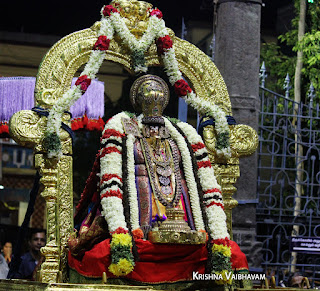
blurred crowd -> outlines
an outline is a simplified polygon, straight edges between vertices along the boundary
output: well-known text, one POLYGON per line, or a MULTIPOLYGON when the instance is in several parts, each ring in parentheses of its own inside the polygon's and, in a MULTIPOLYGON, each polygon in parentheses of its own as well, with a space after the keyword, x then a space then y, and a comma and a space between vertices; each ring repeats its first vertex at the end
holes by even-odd
POLYGON ((43 261, 43 257, 40 251, 41 247, 44 247, 46 243, 46 234, 44 230, 33 230, 30 234, 27 240, 28 251, 22 255, 15 258, 12 251, 13 247, 12 242, 7 241, 3 244, 1 248, 0 261, 0 279, 12 278, 15 279, 23 279, 34 280, 36 275, 35 272, 43 261))

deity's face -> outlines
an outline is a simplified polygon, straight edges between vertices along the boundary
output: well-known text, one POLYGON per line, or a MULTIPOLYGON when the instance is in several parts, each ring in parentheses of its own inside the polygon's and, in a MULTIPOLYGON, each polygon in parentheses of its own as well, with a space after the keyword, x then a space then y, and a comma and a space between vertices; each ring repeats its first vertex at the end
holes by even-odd
POLYGON ((169 89, 167 84, 164 80, 157 76, 153 75, 145 75, 138 78, 133 84, 130 91, 130 100, 137 114, 142 112, 145 117, 150 117, 152 116, 157 117, 161 116, 169 101, 170 94, 169 93, 169 89))
POLYGON ((148 80, 141 84, 140 88, 138 90, 138 94, 141 106, 142 111, 145 117, 146 116, 162 116, 163 111, 165 107, 166 100, 163 88, 161 84, 153 80, 148 80))

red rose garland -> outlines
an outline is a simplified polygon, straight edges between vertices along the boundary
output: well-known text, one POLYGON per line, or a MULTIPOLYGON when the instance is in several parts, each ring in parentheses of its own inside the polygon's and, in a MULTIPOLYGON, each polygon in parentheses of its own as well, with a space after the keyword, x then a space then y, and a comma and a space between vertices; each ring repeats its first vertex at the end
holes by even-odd
POLYGON ((110 42, 110 38, 109 40, 105 35, 102 35, 98 37, 98 39, 94 45, 93 49, 95 50, 106 51, 108 50, 110 42))
POLYGON ((167 50, 172 48, 173 44, 173 43, 169 35, 164 36, 166 37, 159 37, 157 41, 156 42, 158 50, 159 53, 162 54, 167 51, 167 50))
POLYGON ((119 227, 113 232, 111 232, 111 235, 116 234, 122 234, 120 233, 124 234, 128 233, 128 231, 121 227, 119 227))
POLYGON ((164 16, 163 15, 161 11, 159 9, 155 8, 156 9, 153 9, 150 13, 151 16, 155 16, 154 15, 160 19, 164 16))
POLYGON ((212 240, 212 244, 222 245, 230 247, 230 240, 226 237, 223 239, 218 239, 212 240))
POLYGON ((85 92, 91 83, 91 79, 86 76, 88 75, 83 75, 81 76, 77 79, 77 80, 75 84, 76 86, 79 85, 80 85, 80 89, 85 92))
POLYGON ((111 5, 106 5, 103 10, 103 14, 106 18, 106 16, 110 16, 112 12, 113 13, 119 13, 118 10, 111 5))
POLYGON ((174 89, 176 94, 180 97, 182 96, 186 96, 187 94, 192 92, 192 90, 188 84, 187 82, 182 79, 176 81, 174 85, 174 89))

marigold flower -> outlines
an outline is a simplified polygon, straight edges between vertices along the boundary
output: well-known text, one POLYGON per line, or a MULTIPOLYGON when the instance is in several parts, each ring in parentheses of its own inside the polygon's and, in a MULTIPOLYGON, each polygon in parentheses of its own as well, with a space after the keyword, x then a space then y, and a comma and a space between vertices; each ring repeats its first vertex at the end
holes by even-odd
POLYGON ((111 273, 118 277, 120 276, 124 276, 128 274, 132 271, 134 267, 132 263, 126 259, 123 258, 119 260, 120 261, 116 264, 112 263, 113 264, 110 264, 109 268, 108 268, 111 273))
POLYGON ((118 234, 113 234, 112 236, 112 240, 110 246, 113 247, 116 245, 120 244, 120 245, 132 247, 132 239, 130 235, 129 234, 125 234, 122 233, 118 234))

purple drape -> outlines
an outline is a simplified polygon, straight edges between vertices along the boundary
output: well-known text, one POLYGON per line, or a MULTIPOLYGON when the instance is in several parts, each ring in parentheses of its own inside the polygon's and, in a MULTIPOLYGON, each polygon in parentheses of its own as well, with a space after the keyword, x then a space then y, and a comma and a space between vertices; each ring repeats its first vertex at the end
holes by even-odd
MULTIPOLYGON (((0 122, 7 122, 14 113, 21 110, 29 110, 34 107, 34 91, 36 78, 32 77, 0 77, 0 122)), ((69 109, 74 118, 83 117, 86 112, 89 119, 97 119, 104 116, 104 82, 93 80, 85 94, 69 109)), ((76 78, 73 78, 72 85, 76 82, 76 78)))

